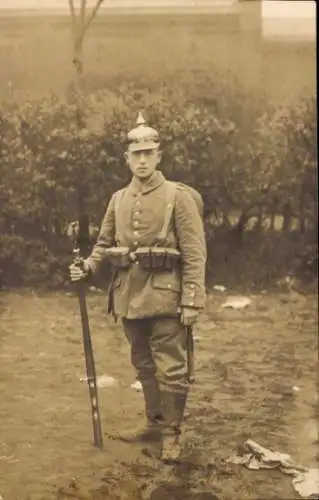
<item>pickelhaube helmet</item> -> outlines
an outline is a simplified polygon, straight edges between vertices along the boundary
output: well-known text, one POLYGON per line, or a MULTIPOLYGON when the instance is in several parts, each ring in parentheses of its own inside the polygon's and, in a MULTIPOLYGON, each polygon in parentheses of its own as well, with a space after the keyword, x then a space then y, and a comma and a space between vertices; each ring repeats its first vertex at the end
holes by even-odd
POLYGON ((159 142, 159 134, 155 129, 148 126, 141 112, 138 114, 137 123, 136 121, 137 126, 129 132, 127 138, 128 138, 129 148, 130 151, 149 150, 158 148, 159 142))

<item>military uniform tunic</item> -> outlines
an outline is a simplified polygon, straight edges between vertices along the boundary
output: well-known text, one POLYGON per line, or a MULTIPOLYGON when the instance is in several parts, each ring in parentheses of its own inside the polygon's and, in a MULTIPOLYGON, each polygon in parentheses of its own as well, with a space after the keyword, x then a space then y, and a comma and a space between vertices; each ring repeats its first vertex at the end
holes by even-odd
MULTIPOLYGON (((114 314, 120 318, 133 319, 169 317, 179 316, 180 307, 186 306, 202 309, 205 303, 205 277, 206 247, 203 224, 194 199, 185 189, 177 188, 175 206, 172 219, 169 226, 165 247, 180 250, 182 265, 170 271, 144 270, 139 263, 133 263, 126 269, 117 270, 109 292, 114 314)), ((115 228, 115 194, 111 199, 104 218, 97 241, 90 256, 87 261, 93 273, 98 273, 100 263, 104 260, 106 249, 116 245, 129 247, 132 252, 139 247, 149 247, 154 245, 163 225, 167 205, 165 176, 156 170, 146 183, 142 183, 135 177, 124 191, 118 208, 115 228)))

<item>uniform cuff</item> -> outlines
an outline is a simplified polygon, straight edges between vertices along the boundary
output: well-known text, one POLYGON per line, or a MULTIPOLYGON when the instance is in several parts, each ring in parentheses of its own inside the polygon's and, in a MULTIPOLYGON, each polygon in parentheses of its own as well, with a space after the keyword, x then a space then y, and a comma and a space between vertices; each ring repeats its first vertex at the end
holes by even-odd
POLYGON ((200 290, 198 286, 194 284, 186 284, 188 285, 184 285, 182 293, 181 302, 181 307, 183 307, 204 308, 205 304, 205 294, 203 294, 202 290, 200 290))

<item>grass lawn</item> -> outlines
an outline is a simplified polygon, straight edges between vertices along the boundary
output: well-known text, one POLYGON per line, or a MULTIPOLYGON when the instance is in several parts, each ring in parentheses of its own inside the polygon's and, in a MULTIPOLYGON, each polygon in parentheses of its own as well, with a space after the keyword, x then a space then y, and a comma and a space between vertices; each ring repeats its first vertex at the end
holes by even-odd
POLYGON ((91 420, 87 387, 79 379, 85 375, 80 322, 77 298, 72 293, 42 294, 32 291, 1 292, 0 373, 1 404, 0 409, 0 495, 5 500, 60 500, 71 499, 112 500, 175 499, 266 500, 297 498, 289 478, 278 471, 252 471, 225 462, 228 458, 248 437, 274 450, 290 453, 294 459, 308 466, 314 465, 316 448, 313 444, 315 427, 317 343, 317 304, 316 297, 282 293, 253 295, 251 307, 240 311, 220 308, 225 295, 210 295, 206 311, 197 327, 197 381, 193 388, 188 407, 190 415, 185 423, 184 442, 184 463, 177 467, 163 466, 142 455, 138 446, 132 446, 110 439, 116 430, 136 425, 143 419, 143 406, 141 394, 130 389, 135 375, 130 365, 128 348, 120 329, 105 313, 105 294, 88 293, 88 306, 98 375, 110 375, 118 381, 118 387, 100 388, 99 394, 104 436, 104 451, 96 450, 92 443, 91 420), (293 393, 292 386, 300 387, 300 392, 293 393))

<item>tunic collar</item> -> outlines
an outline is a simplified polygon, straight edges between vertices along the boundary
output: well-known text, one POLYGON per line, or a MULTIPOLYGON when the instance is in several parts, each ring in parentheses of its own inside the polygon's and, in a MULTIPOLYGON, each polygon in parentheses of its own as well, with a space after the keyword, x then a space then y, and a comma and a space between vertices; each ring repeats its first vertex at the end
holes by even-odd
POLYGON ((140 193, 145 194, 157 188, 165 182, 165 178, 162 172, 156 170, 152 175, 145 183, 143 183, 135 177, 134 176, 129 186, 131 193, 134 194, 140 193))

